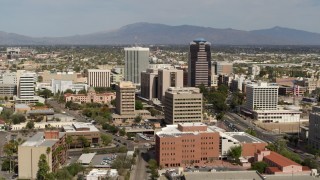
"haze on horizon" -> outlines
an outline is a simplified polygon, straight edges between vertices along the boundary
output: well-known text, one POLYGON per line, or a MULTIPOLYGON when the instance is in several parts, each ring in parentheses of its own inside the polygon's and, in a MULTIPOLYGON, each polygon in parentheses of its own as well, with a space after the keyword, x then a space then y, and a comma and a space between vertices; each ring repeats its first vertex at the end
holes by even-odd
POLYGON ((218 28, 231 28, 243 30, 252 30, 268 28, 279 26, 303 30, 320 33, 320 26, 319 22, 320 12, 320 0, 196 0, 164 0, 160 1, 144 0, 0 0, 1 5, 0 8, 0 31, 11 32, 36 37, 43 37, 66 36, 80 34, 85 34, 116 29, 125 25, 137 22, 142 22, 159 23, 171 25, 181 25, 185 24, 218 28))

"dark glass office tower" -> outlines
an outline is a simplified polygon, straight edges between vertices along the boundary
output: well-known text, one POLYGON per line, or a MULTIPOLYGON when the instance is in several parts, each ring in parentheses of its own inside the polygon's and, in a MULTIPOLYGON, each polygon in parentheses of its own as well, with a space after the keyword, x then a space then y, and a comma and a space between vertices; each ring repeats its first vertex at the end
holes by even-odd
POLYGON ((211 44, 205 40, 201 38, 200 39, 196 39, 192 42, 190 44, 189 50, 188 71, 188 86, 193 87, 197 87, 202 84, 206 86, 206 87, 210 87, 211 85, 211 52, 210 48, 211 44))

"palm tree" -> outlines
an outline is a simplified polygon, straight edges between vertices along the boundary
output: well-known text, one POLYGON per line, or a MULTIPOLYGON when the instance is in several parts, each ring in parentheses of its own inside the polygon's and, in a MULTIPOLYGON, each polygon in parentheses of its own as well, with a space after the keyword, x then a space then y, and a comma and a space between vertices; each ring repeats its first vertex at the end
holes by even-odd
POLYGON ((48 164, 50 164, 49 161, 49 155, 51 151, 51 148, 49 147, 47 147, 46 152, 48 160, 48 164))

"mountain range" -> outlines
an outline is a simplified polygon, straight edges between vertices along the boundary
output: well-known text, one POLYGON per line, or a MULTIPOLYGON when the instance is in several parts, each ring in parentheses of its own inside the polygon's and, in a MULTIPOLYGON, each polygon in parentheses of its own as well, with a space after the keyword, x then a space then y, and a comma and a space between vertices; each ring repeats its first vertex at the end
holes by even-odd
POLYGON ((229 28, 227 29, 222 29, 207 27, 193 26, 189 25, 171 26, 162 24, 146 23, 134 23, 122 27, 116 30, 111 31, 107 31, 89 34, 63 37, 32 37, 0 31, 0 45, 83 45, 109 45, 150 44, 187 44, 195 38, 204 38, 213 44, 220 45, 320 45, 320 33, 315 33, 299 30, 281 27, 277 26, 269 29, 256 30, 250 31, 238 30, 229 28))

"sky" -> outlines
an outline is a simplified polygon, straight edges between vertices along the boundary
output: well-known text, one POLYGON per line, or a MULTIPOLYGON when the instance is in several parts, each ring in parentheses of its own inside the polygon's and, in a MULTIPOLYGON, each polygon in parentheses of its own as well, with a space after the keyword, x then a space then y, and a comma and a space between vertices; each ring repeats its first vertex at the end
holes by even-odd
POLYGON ((252 30, 270 28, 277 26, 286 27, 320 33, 320 0, 0 0, 0 31, 15 33, 36 37, 49 37, 66 36, 80 34, 85 34, 103 31, 115 30, 125 25, 140 22, 158 23, 170 25, 193 25, 218 28, 230 28, 242 30, 252 30))

